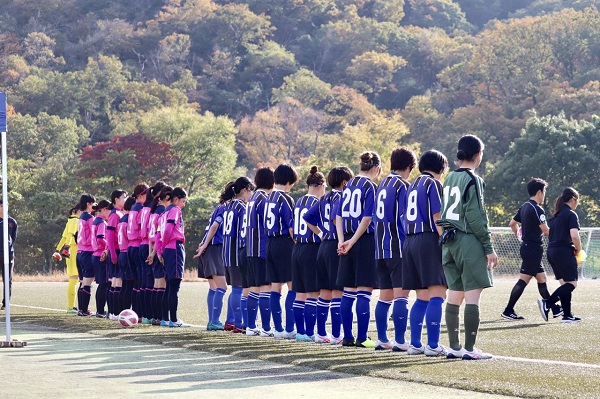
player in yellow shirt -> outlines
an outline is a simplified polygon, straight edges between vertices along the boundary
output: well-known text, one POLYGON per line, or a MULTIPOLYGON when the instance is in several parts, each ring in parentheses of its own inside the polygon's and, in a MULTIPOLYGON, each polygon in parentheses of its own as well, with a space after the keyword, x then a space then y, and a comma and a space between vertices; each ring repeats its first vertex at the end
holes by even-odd
POLYGON ((74 306, 76 296, 77 282, 79 279, 79 275, 76 263, 77 245, 76 236, 78 229, 78 222, 81 212, 77 206, 69 210, 69 218, 62 234, 62 237, 56 247, 56 251, 53 255, 54 259, 60 261, 64 256, 67 266, 66 273, 68 277, 67 296, 67 305, 68 303, 67 313, 77 313, 77 310, 74 306))

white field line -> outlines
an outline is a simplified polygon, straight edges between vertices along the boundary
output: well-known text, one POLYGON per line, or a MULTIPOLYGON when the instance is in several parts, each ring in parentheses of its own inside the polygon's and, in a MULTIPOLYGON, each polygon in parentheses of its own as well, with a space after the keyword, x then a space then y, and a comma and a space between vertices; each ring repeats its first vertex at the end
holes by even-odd
MULTIPOLYGON (((595 369, 600 369, 600 365, 585 363, 581 363, 569 362, 553 360, 539 359, 535 359, 515 357, 494 355, 494 359, 514 361, 514 362, 531 363, 539 364, 558 365, 576 367, 595 369)), ((52 311, 61 313, 65 313, 65 310, 59 309, 41 307, 11 304, 10 306, 25 308, 44 310, 52 311)), ((190 324, 184 324, 184 327, 189 327, 205 329, 206 326, 190 324)))

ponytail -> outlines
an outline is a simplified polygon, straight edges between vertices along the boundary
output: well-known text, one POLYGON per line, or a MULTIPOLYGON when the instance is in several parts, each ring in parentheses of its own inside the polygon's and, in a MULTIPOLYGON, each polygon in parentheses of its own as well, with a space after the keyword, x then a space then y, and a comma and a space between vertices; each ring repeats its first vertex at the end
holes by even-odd
POLYGON ((579 200, 579 194, 576 190, 571 187, 566 187, 568 188, 565 188, 560 196, 558 196, 555 202, 555 210, 553 216, 557 216, 567 202, 574 198, 579 200))

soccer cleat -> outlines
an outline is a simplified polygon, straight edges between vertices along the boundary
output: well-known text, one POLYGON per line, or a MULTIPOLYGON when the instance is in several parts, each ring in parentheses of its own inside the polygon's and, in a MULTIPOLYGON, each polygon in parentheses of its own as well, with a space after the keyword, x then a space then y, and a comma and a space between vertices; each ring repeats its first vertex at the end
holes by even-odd
POLYGON ((226 322, 224 325, 224 330, 227 331, 233 331, 235 329, 235 325, 234 323, 226 322))
POLYGON ((395 342, 393 346, 392 347, 392 351, 397 352, 407 352, 410 346, 409 344, 405 342, 401 344, 395 342))
POLYGON ((207 331, 223 331, 224 329, 224 325, 221 323, 220 322, 216 323, 209 322, 207 325, 207 331))
POLYGON ((341 345, 345 347, 355 346, 355 340, 352 338, 343 338, 341 345))
POLYGON ((113 314, 109 314, 109 320, 113 321, 117 321, 118 320, 118 316, 117 316, 113 314))
POLYGON ((502 317, 509 320, 522 320, 526 319, 522 316, 520 316, 513 311, 513 312, 508 313, 506 312, 501 313, 501 317, 502 317))
POLYGON ((330 336, 329 338, 330 342, 328 342, 332 345, 338 345, 342 343, 342 338, 338 337, 336 337, 330 336))
POLYGON ((308 335, 304 334, 296 334, 295 339, 298 342, 312 342, 312 340, 308 335))
POLYGON ((408 349, 407 352, 408 355, 417 355, 424 354, 425 350, 425 348, 421 345, 420 347, 416 347, 411 344, 408 349))
POLYGON ((446 351, 446 357, 449 359, 462 359, 465 354, 467 351, 462 346, 460 350, 455 350, 449 347, 446 351))
POLYGON ((248 336, 259 336, 261 332, 261 331, 258 327, 254 328, 247 327, 246 330, 245 334, 248 336))
POLYGON ((323 343, 327 344, 331 343, 330 337, 328 335, 322 336, 318 334, 317 333, 314 337, 314 342, 317 343, 323 343))
POLYGON ((233 333, 245 333, 245 329, 236 327, 235 326, 233 330, 230 331, 233 333))
POLYGON ((155 326, 160 326, 161 321, 159 320, 161 319, 157 319, 155 318, 153 319, 152 320, 152 325, 155 326))
POLYGON ((391 350, 396 342, 389 340, 387 342, 383 342, 379 340, 377 340, 376 343, 375 350, 391 350))
POLYGON ((296 338, 296 334, 297 335, 295 331, 287 332, 289 331, 284 331, 284 339, 292 339, 292 340, 296 338))
POLYGON ((152 323, 150 319, 143 317, 142 320, 142 324, 150 325, 152 323))
POLYGON ((91 311, 89 310, 85 311, 78 311, 77 315, 79 316, 86 317, 92 317, 96 315, 91 311))
POLYGON ((549 310, 545 299, 538 299, 538 305, 540 312, 542 316, 545 321, 548 321, 548 318, 549 310))
POLYGON ((577 323, 582 321, 583 320, 579 317, 572 315, 568 316, 563 316, 562 320, 560 321, 563 323, 577 323))
POLYGON ((107 318, 107 314, 103 312, 98 312, 94 315, 98 318, 107 318))
POLYGON ((376 347, 376 343, 370 339, 368 338, 365 340, 356 340, 355 342, 355 346, 361 348, 368 348, 372 349, 376 347))
POLYGON ((169 327, 169 321, 163 320, 160 321, 160 326, 163 327, 169 327))
POLYGON ((77 314, 78 311, 74 308, 70 308, 72 309, 67 309, 67 314, 77 314))
POLYGON ((564 315, 564 312, 561 305, 556 304, 556 305, 552 307, 553 318, 557 318, 564 315))
POLYGON ((180 320, 178 320, 174 322, 172 321, 169 322, 169 327, 172 328, 177 328, 182 327, 184 323, 180 320))
POLYGON ((261 328, 259 335, 261 337, 274 337, 274 331, 272 330, 266 331, 262 329, 261 328))
POLYGON ((472 351, 465 351, 465 352, 462 357, 463 360, 479 360, 490 359, 493 357, 491 354, 485 353, 480 350, 479 349, 474 347, 472 351))
POLYGON ((428 344, 425 347, 424 353, 426 356, 433 357, 443 356, 446 357, 447 355, 446 349, 441 345, 439 345, 435 348, 431 348, 428 344))
POLYGON ((286 339, 286 332, 285 330, 280 332, 280 331, 275 330, 273 333, 273 337, 276 339, 286 339))

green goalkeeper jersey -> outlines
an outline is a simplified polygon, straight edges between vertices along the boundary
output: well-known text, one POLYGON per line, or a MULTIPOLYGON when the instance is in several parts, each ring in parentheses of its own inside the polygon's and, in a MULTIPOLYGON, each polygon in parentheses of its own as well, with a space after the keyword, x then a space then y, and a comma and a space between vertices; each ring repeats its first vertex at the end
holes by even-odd
POLYGON ((472 173, 471 169, 465 168, 460 168, 449 173, 444 182, 443 189, 444 204, 441 218, 462 232, 475 235, 482 244, 486 255, 493 253, 493 247, 491 243, 491 235, 488 226, 488 219, 484 204, 484 183, 482 178, 472 173))

